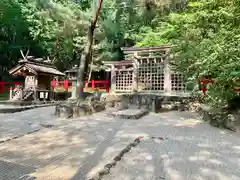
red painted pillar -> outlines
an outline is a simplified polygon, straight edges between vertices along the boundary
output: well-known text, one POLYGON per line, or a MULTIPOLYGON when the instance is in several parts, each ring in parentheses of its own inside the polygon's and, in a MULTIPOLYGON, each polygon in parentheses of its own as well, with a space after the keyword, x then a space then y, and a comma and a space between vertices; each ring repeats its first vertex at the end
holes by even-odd
POLYGON ((205 84, 204 81, 201 81, 201 89, 203 94, 206 95, 207 89, 205 86, 206 82, 205 84))
POLYGON ((95 89, 95 81, 93 80, 91 81, 92 85, 92 89, 95 89))
POLYGON ((51 85, 53 89, 56 88, 57 81, 54 79, 51 83, 51 85))
POLYGON ((106 80, 106 92, 109 93, 109 82, 110 81, 106 80))
POLYGON ((202 91, 204 95, 206 95, 207 89, 208 88, 202 88, 202 91))
POLYGON ((68 80, 64 80, 63 84, 64 82, 64 88, 67 89, 68 89, 68 80))
POLYGON ((0 81, 0 93, 4 93, 4 83, 5 85, 4 81, 0 81))

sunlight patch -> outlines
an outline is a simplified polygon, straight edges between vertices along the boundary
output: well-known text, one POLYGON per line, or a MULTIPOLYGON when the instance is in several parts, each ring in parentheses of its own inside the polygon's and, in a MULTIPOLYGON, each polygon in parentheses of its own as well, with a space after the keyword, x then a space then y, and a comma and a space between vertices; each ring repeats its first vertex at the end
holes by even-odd
POLYGON ((177 126, 181 126, 192 125, 196 125, 202 123, 202 121, 197 119, 185 119, 187 120, 182 120, 184 121, 175 125, 177 126))

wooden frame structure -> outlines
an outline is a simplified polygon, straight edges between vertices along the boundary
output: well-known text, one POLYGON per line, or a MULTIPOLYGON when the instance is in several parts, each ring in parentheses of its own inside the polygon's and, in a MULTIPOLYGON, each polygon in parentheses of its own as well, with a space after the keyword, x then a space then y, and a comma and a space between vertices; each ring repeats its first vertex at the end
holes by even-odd
POLYGON ((170 50, 171 46, 163 45, 164 46, 150 47, 138 47, 122 48, 123 51, 127 60, 111 62, 105 62, 105 64, 111 66, 111 92, 120 93, 138 92, 165 93, 186 93, 186 87, 184 81, 183 74, 179 73, 174 70, 174 66, 170 57, 170 50))
POLYGON ((31 56, 27 56, 29 57, 24 57, 24 59, 20 60, 18 65, 15 67, 9 70, 9 74, 16 76, 21 76, 25 77, 24 87, 18 87, 13 90, 10 90, 10 95, 9 99, 12 100, 21 100, 19 101, 28 100, 40 100, 38 99, 46 100, 50 100, 52 95, 51 94, 51 81, 56 77, 61 76, 65 76, 65 74, 57 70, 49 61, 50 60, 44 60, 41 58, 35 58, 31 56))

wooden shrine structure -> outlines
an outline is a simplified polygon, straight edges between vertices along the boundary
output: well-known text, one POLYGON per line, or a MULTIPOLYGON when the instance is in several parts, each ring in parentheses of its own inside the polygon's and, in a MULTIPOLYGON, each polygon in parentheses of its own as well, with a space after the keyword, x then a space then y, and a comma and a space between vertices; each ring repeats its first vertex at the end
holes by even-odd
POLYGON ((20 60, 18 65, 15 67, 9 70, 9 74, 16 76, 21 76, 25 77, 25 81, 23 87, 19 86, 15 88, 10 90, 10 100, 18 100, 22 101, 27 100, 31 101, 34 100, 50 100, 52 95, 51 86, 51 81, 56 77, 61 76, 65 76, 65 74, 59 71, 51 64, 50 60, 45 60, 41 58, 35 58, 32 56, 28 56, 20 60))
POLYGON ((174 68, 174 63, 170 56, 170 50, 171 46, 163 45, 164 46, 150 47, 134 47, 122 48, 125 55, 125 60, 120 61, 104 62, 107 65, 111 67, 111 92, 120 93, 131 93, 135 92, 152 93, 156 93, 169 95, 174 94, 186 94, 186 87, 184 81, 183 75, 177 72, 174 68))

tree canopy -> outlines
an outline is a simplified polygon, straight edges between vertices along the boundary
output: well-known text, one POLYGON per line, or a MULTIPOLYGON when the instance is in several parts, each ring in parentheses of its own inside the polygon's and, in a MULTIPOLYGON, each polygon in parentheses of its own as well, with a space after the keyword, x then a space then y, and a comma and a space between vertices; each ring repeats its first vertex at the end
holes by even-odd
MULTIPOLYGON (((240 2, 237 0, 166 0, 104 0, 100 15, 94 35, 93 54, 94 63, 109 60, 120 60, 124 58, 120 48, 124 46, 151 46, 164 44, 168 43, 174 45, 172 53, 177 65, 179 71, 184 72, 188 81, 194 81, 201 76, 209 76, 214 77, 217 82, 209 88, 209 92, 205 99, 215 104, 221 104, 237 95, 232 91, 233 85, 231 72, 240 71, 240 62, 239 64, 240 52, 239 44, 240 36, 240 2)), ((50 57, 55 63, 60 70, 66 70, 78 63, 87 40, 87 30, 94 12, 97 6, 97 0, 0 0, 0 70, 1 74, 5 70, 15 65, 20 55, 20 50, 26 51, 29 49, 31 55, 43 57, 50 57)))

